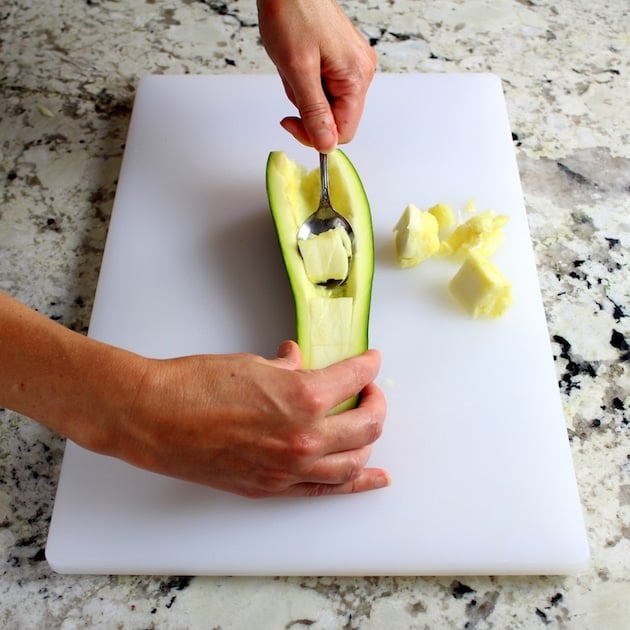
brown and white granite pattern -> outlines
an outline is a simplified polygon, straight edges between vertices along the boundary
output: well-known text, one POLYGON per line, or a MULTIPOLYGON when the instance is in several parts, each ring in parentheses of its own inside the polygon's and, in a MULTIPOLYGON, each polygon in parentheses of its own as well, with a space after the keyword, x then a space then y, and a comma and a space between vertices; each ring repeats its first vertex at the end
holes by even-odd
MULTIPOLYGON (((576 470, 593 554, 591 569, 572 577, 378 578, 271 578, 85 577, 55 575, 48 567, 43 552, 63 448, 62 440, 36 424, 9 411, 0 411, 0 626, 7 628, 309 628, 313 629, 448 628, 486 629, 553 628, 619 630, 628 627, 630 612, 630 117, 630 8, 626 1, 580 0, 348 0, 341 3, 380 55, 380 71, 491 71, 503 79, 576 470)), ((137 79, 147 73, 241 73, 274 71, 259 43, 255 0, 86 0, 82 2, 5 0, 0 6, 0 288, 72 329, 86 331, 137 79)))

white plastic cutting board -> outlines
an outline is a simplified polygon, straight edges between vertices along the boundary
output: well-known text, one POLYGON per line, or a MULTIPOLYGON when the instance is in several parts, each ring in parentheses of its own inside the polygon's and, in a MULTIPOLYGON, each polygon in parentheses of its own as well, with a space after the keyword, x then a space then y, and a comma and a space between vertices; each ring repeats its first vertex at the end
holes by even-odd
MULTIPOLYGON (((46 555, 53 569, 66 573, 395 575, 571 573, 585 566, 589 555, 514 153, 500 82, 492 75, 378 75, 372 87, 358 137, 345 149, 360 173, 372 205, 377 253, 370 341, 384 356, 379 381, 389 401, 384 434, 374 448, 371 463, 389 469, 395 483, 388 489, 355 496, 309 499, 249 500, 142 471, 67 443, 46 555), (480 210, 490 208, 509 215, 505 243, 494 260, 514 285, 515 305, 501 320, 478 321, 468 318, 451 299, 445 286, 457 268, 442 259, 408 271, 394 267, 392 229, 407 202, 425 208, 444 201, 461 210, 471 198, 480 210)), ((138 88, 90 329, 93 337, 154 357, 244 351, 273 356, 280 341, 294 335, 293 305, 266 202, 264 170, 269 150, 282 149, 307 166, 317 166, 316 153, 296 144, 277 124, 291 110, 276 76, 150 76, 138 88)))

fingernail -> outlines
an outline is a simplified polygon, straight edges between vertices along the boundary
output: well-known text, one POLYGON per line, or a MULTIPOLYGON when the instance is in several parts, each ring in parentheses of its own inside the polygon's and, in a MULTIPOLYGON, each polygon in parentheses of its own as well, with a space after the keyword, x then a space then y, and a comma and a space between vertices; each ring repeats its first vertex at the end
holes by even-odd
POLYGON ((392 485, 392 478, 388 473, 384 473, 384 474, 374 479, 374 489, 378 489, 388 487, 392 485))
POLYGON ((278 358, 284 358, 288 357, 291 353, 292 348, 292 344, 290 340, 284 340, 278 347, 276 354, 278 358))

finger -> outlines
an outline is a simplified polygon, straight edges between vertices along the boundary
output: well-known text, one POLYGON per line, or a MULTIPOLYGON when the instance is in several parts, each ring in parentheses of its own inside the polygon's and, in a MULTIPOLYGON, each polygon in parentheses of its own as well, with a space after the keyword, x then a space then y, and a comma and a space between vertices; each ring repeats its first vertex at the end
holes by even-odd
POLYGON ((326 94, 322 85, 320 59, 318 58, 302 67, 300 73, 293 76, 284 75, 285 85, 285 90, 298 109, 302 125, 311 146, 322 152, 330 152, 337 146, 338 134, 334 116, 326 94))
POLYGON ((280 123, 281 126, 302 144, 306 146, 312 147, 312 143, 304 127, 300 118, 296 117, 285 117, 280 123))
POLYGON ((327 80, 326 87, 330 97, 331 108, 337 129, 339 143, 347 143, 354 137, 363 113, 367 91, 374 77, 376 56, 370 48, 369 52, 373 57, 366 58, 362 64, 350 66, 354 69, 336 75, 332 74, 327 80))
POLYGON ((375 350, 369 350, 359 355, 333 364, 327 367, 310 371, 312 380, 311 387, 316 396, 321 409, 325 412, 329 411, 342 402, 358 394, 370 383, 376 379, 381 361, 380 353, 375 350))
POLYGON ((309 469, 302 473, 301 477, 302 481, 306 483, 339 484, 351 482, 360 475, 367 464, 371 453, 371 446, 367 446, 342 453, 334 453, 318 459, 309 469))
POLYGON ((334 118, 336 122, 338 133, 338 141, 341 145, 350 142, 355 135, 363 112, 365 100, 363 94, 350 94, 335 99, 332 105, 332 110, 334 118))
POLYGON ((281 343, 277 351, 276 358, 272 362, 274 366, 286 369, 293 370, 302 369, 302 356, 301 351, 297 343, 291 340, 286 340, 281 343))
POLYGON ((362 391, 358 407, 337 415, 329 415, 324 419, 325 425, 324 430, 325 434, 322 440, 322 450, 327 454, 343 452, 373 444, 382 434, 386 410, 386 401, 382 391, 375 383, 369 383, 362 391))
MULTIPOLYGON (((306 146, 312 147, 312 143, 306 130, 300 118, 296 116, 288 116, 280 121, 280 125, 288 132, 292 135, 302 144, 306 146)), ((283 84, 285 92, 290 102, 297 106, 295 97, 291 86, 284 76, 281 76, 281 80, 283 84)))
POLYGON ((392 482, 391 478, 386 470, 378 468, 364 468, 360 475, 351 481, 339 484, 307 483, 302 483, 292 486, 280 494, 282 496, 293 497, 338 495, 359 493, 384 488, 390 486, 392 482))

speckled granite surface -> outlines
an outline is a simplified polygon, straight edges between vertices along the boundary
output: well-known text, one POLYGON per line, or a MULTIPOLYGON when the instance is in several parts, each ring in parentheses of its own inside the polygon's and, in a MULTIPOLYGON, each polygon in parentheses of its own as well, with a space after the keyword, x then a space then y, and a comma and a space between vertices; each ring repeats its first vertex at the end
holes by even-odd
MULTIPOLYGON (((630 152, 628 117, 630 113, 630 9, 625 1, 543 0, 412 1, 349 0, 341 3, 380 54, 380 71, 492 71, 503 78, 576 470, 593 554, 591 568, 578 576, 533 578, 285 578, 71 577, 52 574, 43 553, 63 448, 63 441, 27 419, 0 410, 0 626, 7 628, 477 628, 531 628, 622 629, 630 618, 630 152)), ((274 71, 259 45, 254 1, 136 0, 31 3, 9 0, 0 3, 0 288, 74 330, 86 330, 137 81, 145 73, 237 73, 274 71)))

